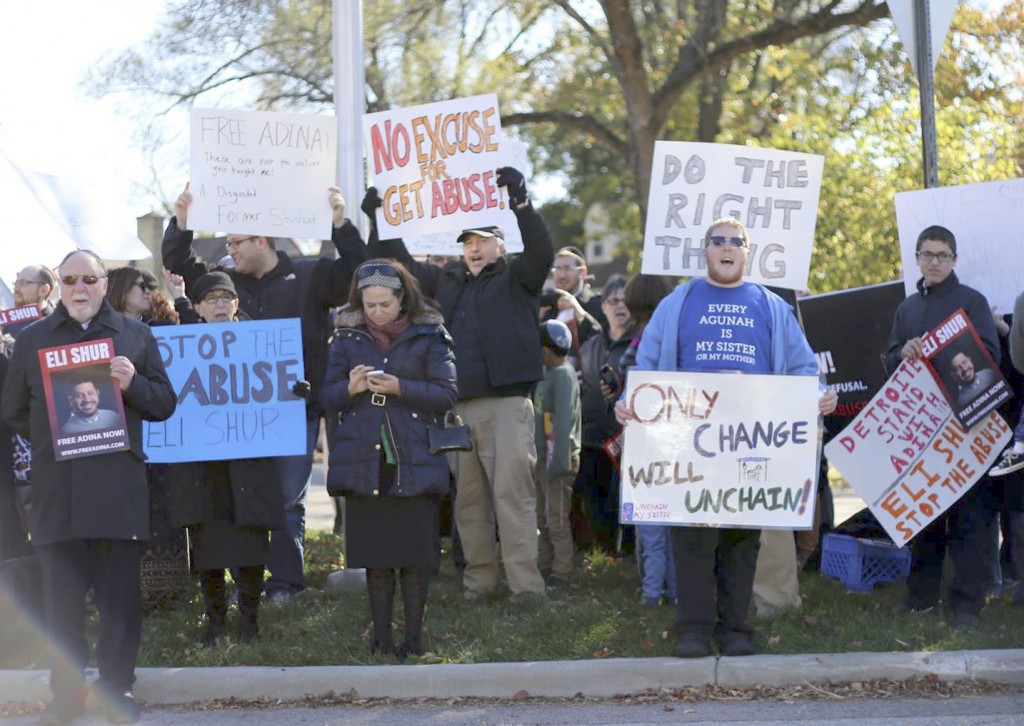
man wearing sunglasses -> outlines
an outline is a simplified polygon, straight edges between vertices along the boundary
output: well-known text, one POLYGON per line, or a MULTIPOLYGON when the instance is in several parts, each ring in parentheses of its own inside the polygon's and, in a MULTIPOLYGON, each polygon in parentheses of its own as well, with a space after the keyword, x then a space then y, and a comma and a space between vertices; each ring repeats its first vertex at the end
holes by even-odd
POLYGON ((338 187, 329 187, 328 194, 332 215, 331 239, 339 256, 334 261, 323 258, 293 260, 282 251, 275 250, 275 238, 260 235, 228 233, 226 245, 233 266, 208 264, 198 258, 192 246, 193 234, 187 227, 187 212, 193 199, 188 184, 175 203, 176 216, 171 219, 163 238, 162 251, 165 267, 184 278, 187 292, 202 275, 212 270, 221 270, 231 278, 238 296, 239 310, 251 320, 293 318, 301 319, 303 351, 306 383, 296 393, 307 397, 306 454, 297 456, 277 458, 285 510, 286 528, 273 531, 267 566, 271 574, 265 586, 269 602, 274 605, 282 604, 304 588, 304 547, 305 511, 315 443, 322 411, 317 404, 317 393, 326 373, 327 341, 331 331, 329 310, 346 301, 353 272, 368 256, 357 229, 344 217, 345 203, 338 187))
MULTIPOLYGON (((651 370, 819 376, 818 363, 797 321, 792 307, 762 286, 742 280, 750 257, 748 232, 739 220, 727 217, 714 221, 705 233, 703 249, 707 278, 694 278, 677 288, 659 304, 643 334, 637 353, 636 370, 651 370)), ((674 655, 683 659, 710 656, 712 638, 724 656, 742 656, 754 654, 752 631, 748 620, 761 535, 760 530, 753 529, 677 526, 671 528, 674 563, 678 583, 674 655)), ((838 395, 828 390, 819 398, 819 412, 826 415, 835 409, 838 395)), ((631 419, 624 399, 614 406, 618 421, 624 425, 631 419)))
POLYGON ((102 261, 91 252, 79 251, 69 254, 59 266, 60 301, 51 315, 24 330, 17 341, 0 401, 0 415, 33 444, 31 534, 40 565, 51 666, 50 685, 55 697, 41 715, 41 724, 67 724, 81 713, 86 699, 85 670, 90 655, 85 633, 86 597, 91 587, 100 618, 96 655, 100 677, 92 689, 99 694, 111 723, 134 723, 140 711, 131 694, 141 630, 140 558, 150 534, 149 499, 142 439, 142 420, 163 421, 173 413, 176 400, 150 327, 116 312, 104 298, 107 279, 102 261), (122 396, 130 449, 57 461, 52 443, 50 419, 38 350, 103 339, 113 339, 114 355, 109 362, 109 374, 122 396))
MULTIPOLYGON (((955 572, 946 607, 953 615, 955 628, 962 631, 976 630, 988 587, 994 553, 995 502, 994 481, 985 476, 970 491, 917 535, 910 543, 912 557, 905 608, 912 613, 938 614, 942 588, 942 574, 947 544, 955 572)), ((957 259, 957 240, 949 229, 936 225, 921 231, 916 242, 916 258, 921 275, 917 282, 917 291, 897 306, 889 347, 884 356, 887 371, 891 376, 902 360, 916 361, 923 356, 921 338, 960 308, 966 312, 992 359, 1000 361, 999 337, 991 309, 984 295, 960 282, 954 270, 957 259)))
MULTIPOLYGON (((512 261, 505 258, 503 230, 493 227, 464 230, 457 240, 463 245, 463 258, 439 268, 414 261, 400 238, 378 242, 375 226, 371 235, 370 254, 398 259, 418 278, 425 294, 439 302, 454 343, 459 397, 456 409, 471 430, 475 450, 455 453, 450 459, 456 478, 455 513, 466 561, 464 583, 466 599, 475 600, 495 594, 500 578, 495 526, 498 532, 506 580, 513 596, 546 592, 537 564, 536 494, 532 472, 536 457, 533 407, 529 394, 534 384, 544 376, 538 327, 538 296, 554 259, 551 238, 543 218, 531 207, 523 175, 511 166, 497 169, 496 186, 505 187, 523 238, 524 252, 512 261)), ((361 207, 373 221, 382 202, 375 188, 370 188, 361 207)))

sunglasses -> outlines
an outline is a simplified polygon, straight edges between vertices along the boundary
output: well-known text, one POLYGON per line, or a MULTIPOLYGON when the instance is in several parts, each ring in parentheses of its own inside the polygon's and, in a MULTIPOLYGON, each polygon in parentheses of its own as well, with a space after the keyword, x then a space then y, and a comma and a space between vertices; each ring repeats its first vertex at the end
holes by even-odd
POLYGON ((64 275, 60 277, 61 283, 70 287, 75 285, 80 280, 86 285, 90 286, 94 285, 105 276, 89 275, 64 275))
POLYGON ((736 248, 745 247, 745 240, 741 237, 725 237, 716 235, 709 238, 711 244, 718 247, 728 244, 736 248))
POLYGON ((361 266, 357 271, 357 277, 361 279, 369 277, 375 274, 379 274, 394 277, 399 277, 399 272, 393 265, 386 263, 372 263, 361 266))

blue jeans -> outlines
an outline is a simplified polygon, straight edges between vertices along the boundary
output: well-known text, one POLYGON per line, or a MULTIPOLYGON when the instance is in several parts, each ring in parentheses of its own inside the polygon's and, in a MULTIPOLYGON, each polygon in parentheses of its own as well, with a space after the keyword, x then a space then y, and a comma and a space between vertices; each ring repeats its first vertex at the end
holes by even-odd
POLYGON ((270 575, 265 587, 267 593, 278 591, 293 593, 304 590, 304 543, 306 503, 310 483, 313 452, 319 427, 319 417, 307 418, 306 455, 278 457, 276 461, 281 482, 284 506, 285 528, 272 530, 267 563, 270 575))
POLYGON ((637 542, 639 546, 642 593, 645 600, 658 598, 663 595, 670 599, 675 599, 677 595, 677 586, 670 527, 647 524, 638 524, 636 528, 637 542))

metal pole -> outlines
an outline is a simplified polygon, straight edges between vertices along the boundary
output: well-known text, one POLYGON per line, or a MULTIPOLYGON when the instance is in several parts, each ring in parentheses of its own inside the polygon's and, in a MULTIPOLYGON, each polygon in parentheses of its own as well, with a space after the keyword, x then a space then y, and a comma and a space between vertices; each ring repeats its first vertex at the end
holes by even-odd
POLYGON ((915 0, 914 7, 916 54, 920 98, 921 118, 923 175, 925 188, 933 188, 938 186, 937 166, 937 145, 935 119, 935 95, 933 62, 931 50, 929 0, 915 0))
POLYGON ((333 0, 333 24, 334 98, 338 138, 337 179, 347 206, 347 215, 357 227, 365 240, 368 233, 368 220, 358 211, 365 187, 363 152, 362 116, 365 112, 362 7, 361 0, 333 0))

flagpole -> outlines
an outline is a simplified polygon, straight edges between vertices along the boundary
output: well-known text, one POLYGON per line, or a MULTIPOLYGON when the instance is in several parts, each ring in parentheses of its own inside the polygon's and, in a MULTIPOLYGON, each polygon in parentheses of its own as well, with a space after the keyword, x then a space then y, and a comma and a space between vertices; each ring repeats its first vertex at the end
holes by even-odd
POLYGON ((362 116, 365 112, 362 7, 361 0, 333 0, 333 36, 332 40, 334 67, 334 97, 338 139, 337 180, 347 205, 347 215, 357 227, 365 240, 368 233, 367 219, 358 211, 365 187, 363 152, 362 116))

